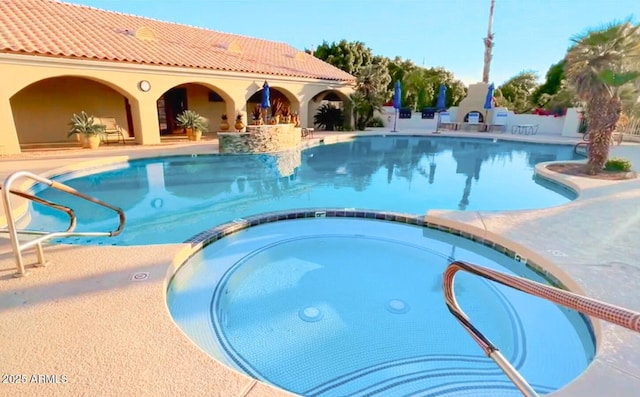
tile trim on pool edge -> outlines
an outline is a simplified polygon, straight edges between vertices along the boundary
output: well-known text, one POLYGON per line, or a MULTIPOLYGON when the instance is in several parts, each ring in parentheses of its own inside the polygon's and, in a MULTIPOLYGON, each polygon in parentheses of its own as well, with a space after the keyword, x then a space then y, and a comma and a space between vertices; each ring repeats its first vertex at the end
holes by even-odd
MULTIPOLYGON (((307 219, 320 217, 329 218, 355 218, 381 220, 424 227, 455 235, 482 244, 499 252, 512 259, 516 259, 516 252, 509 248, 481 236, 455 228, 425 221, 424 216, 390 211, 376 211, 348 208, 313 208, 288 211, 270 212, 242 218, 242 222, 236 220, 225 223, 204 231, 188 239, 185 243, 190 244, 193 251, 191 256, 201 249, 212 243, 236 232, 262 224, 295 219, 307 219)), ((524 265, 549 282, 555 287, 568 290, 567 286, 551 273, 534 261, 528 260, 524 265)))

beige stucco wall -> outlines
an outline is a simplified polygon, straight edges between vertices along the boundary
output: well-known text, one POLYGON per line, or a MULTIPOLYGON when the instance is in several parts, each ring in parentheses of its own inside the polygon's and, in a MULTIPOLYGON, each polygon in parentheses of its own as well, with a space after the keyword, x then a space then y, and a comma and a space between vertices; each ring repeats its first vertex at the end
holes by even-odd
POLYGON ((202 85, 188 84, 184 86, 187 90, 187 98, 188 108, 196 112, 206 119, 208 123, 208 131, 211 132, 219 131, 220 127, 221 117, 226 111, 226 106, 225 102, 209 102, 209 95, 210 89, 202 85))
POLYGON ((74 138, 67 138, 68 123, 74 113, 79 113, 84 110, 87 114, 99 117, 115 117, 122 129, 125 136, 128 136, 124 99, 122 95, 109 87, 91 80, 72 77, 60 77, 37 82, 27 87, 12 97, 10 101, 16 129, 20 143, 62 142, 74 138))
POLYGON ((485 83, 477 83, 469 85, 467 96, 462 100, 458 106, 458 112, 455 121, 462 122, 466 114, 472 111, 476 111, 483 115, 483 118, 486 118, 486 112, 484 109, 484 104, 488 90, 489 84, 485 83))
MULTIPOLYGON (((196 111, 200 109, 203 116, 212 118, 209 131, 217 130, 220 121, 216 114, 223 112, 217 103, 209 103, 203 94, 210 88, 225 100, 223 107, 230 120, 236 120, 231 116, 241 112, 247 122, 247 100, 257 91, 261 89, 265 80, 274 88, 286 95, 290 100, 292 109, 298 109, 302 127, 313 125, 308 113, 308 101, 321 92, 329 90, 347 95, 353 91, 351 83, 244 73, 219 72, 199 69, 140 65, 111 62, 70 60, 52 57, 0 54, 0 74, 4 77, 0 88, 0 153, 20 153, 20 143, 51 141, 40 135, 41 128, 24 118, 44 118, 49 124, 47 104, 28 104, 30 85, 49 78, 71 77, 83 79, 83 84, 90 80, 110 88, 121 95, 122 111, 124 112, 124 96, 129 99, 136 142, 140 144, 156 144, 160 142, 158 117, 156 101, 169 89, 186 84, 191 88, 194 84, 202 86, 193 92, 193 99, 188 99, 189 107, 196 111), (138 89, 138 84, 142 79, 151 82, 151 91, 145 92, 138 89), (28 141, 21 142, 24 135, 28 141), (16 102, 16 109, 11 105, 16 102)), ((107 91, 104 86, 93 91, 98 98, 107 91)), ((66 116, 56 116, 55 121, 70 118, 71 114, 65 110, 66 116)), ((125 113, 119 113, 123 116, 122 127, 127 126, 125 113)), ((115 93, 106 103, 117 102, 115 93)), ((69 110, 78 103, 68 103, 69 110)), ((94 99, 93 106, 98 106, 99 101, 94 99)), ((96 87, 94 82, 86 87, 96 87)))

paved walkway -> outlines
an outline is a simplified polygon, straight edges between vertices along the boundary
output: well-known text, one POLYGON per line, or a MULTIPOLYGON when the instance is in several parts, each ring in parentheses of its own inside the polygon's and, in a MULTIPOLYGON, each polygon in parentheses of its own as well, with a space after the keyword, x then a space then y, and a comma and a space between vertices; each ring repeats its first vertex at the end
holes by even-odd
MULTIPOLYGON (((132 247, 72 246, 59 245, 47 247, 46 255, 54 263, 47 268, 31 269, 30 276, 18 279, 12 277, 15 267, 9 245, 5 241, 0 244, 0 349, 3 374, 24 375, 24 384, 0 384, 0 396, 93 396, 97 395, 140 396, 241 396, 264 397, 290 395, 231 370, 207 356, 174 325, 165 303, 168 278, 173 271, 192 251, 186 244, 132 247), (132 281, 134 273, 147 272, 150 276, 144 281, 132 281), (34 380, 58 381, 54 383, 35 383, 34 380)), ((486 212, 429 211, 427 220, 485 236, 556 270, 562 279, 573 279, 573 286, 596 298, 640 311, 640 180, 609 182, 560 176, 581 189, 580 199, 559 207, 531 211, 486 212)), ((640 388, 640 336, 608 324, 596 323, 599 340, 597 357, 585 374, 554 396, 635 396, 640 388)), ((203 142, 153 146, 105 147, 96 151, 80 150, 42 151, 0 158, 0 177, 20 169, 39 173, 83 161, 124 159, 165 154, 217 152, 217 140, 203 142)), ((612 154, 628 157, 640 170, 640 145, 614 146, 612 154)), ((326 143, 350 137, 345 133, 316 134, 315 138, 304 143, 311 145, 323 138, 326 143)), ((536 136, 525 139, 571 142, 565 139, 536 136)), ((507 134, 494 134, 498 138, 512 138, 507 134)), ((473 133, 456 133, 452 135, 477 136, 473 133)), ((399 134, 420 134, 416 131, 403 131, 399 134)), ((32 263, 35 255, 27 254, 27 261, 32 263)))

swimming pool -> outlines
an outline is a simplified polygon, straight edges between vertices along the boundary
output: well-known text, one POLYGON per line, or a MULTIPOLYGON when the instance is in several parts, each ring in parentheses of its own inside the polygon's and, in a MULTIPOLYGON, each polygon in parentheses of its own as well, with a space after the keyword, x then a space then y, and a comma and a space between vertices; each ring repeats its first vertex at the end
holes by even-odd
MULTIPOLYGON (((286 209, 324 207, 362 208, 423 214, 430 209, 489 210, 508 210, 549 207, 565 203, 576 197, 571 192, 534 177, 533 165, 542 161, 575 159, 571 146, 535 144, 495 140, 438 137, 376 136, 359 137, 349 141, 270 155, 212 155, 176 156, 136 160, 62 175, 54 178, 83 192, 120 207, 126 211, 127 224, 123 233, 115 238, 92 239, 70 238, 56 241, 67 243, 124 245, 177 243, 213 226, 244 216, 286 209)), ((77 213, 79 231, 113 230, 117 222, 112 212, 51 189, 36 192, 42 198, 71 206, 77 213)), ((49 208, 34 204, 29 228, 40 230, 63 230, 68 222, 63 215, 49 208)))
MULTIPOLYGON (((544 283, 544 279, 529 268, 487 246, 450 234, 418 226, 368 219, 342 218, 319 218, 278 221, 251 227, 218 240, 207 246, 177 271, 168 288, 167 303, 174 320, 192 340, 212 356, 249 375, 301 395, 318 397, 339 396, 520 396, 519 392, 449 313, 443 300, 442 273, 451 260, 463 260, 544 283)), ((474 324, 498 346, 503 354, 540 394, 560 389, 583 372, 595 354, 594 340, 589 324, 578 314, 539 299, 467 274, 461 274, 456 280, 456 297, 474 324)))

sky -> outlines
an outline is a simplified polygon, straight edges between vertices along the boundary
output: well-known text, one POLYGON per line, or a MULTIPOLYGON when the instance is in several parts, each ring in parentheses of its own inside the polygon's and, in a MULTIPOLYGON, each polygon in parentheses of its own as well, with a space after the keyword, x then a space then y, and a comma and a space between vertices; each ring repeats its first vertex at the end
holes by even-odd
MULTIPOLYGON (((372 50, 373 54, 412 60, 416 65, 428 67, 443 67, 467 84, 481 81, 484 51, 483 38, 487 36, 490 0, 245 0, 63 0, 68 2, 220 31, 287 43, 300 50, 316 47, 323 42, 360 41, 372 50)), ((612 22, 629 19, 637 23, 640 16, 640 0, 496 0, 493 25, 494 47, 489 80, 499 85, 522 71, 536 71, 542 80, 551 65, 561 60, 571 44, 571 38, 612 22)))

